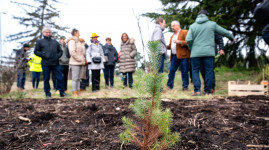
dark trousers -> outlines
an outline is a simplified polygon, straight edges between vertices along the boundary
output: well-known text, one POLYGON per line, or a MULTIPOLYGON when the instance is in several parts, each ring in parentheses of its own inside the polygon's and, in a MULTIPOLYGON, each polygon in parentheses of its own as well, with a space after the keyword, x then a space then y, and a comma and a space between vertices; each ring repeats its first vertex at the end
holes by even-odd
MULTIPOLYGON (((213 75, 212 88, 215 88, 215 84, 216 86, 215 82, 216 82, 214 69, 215 67, 215 56, 213 61, 214 61, 213 75)), ((202 61, 201 66, 201 71, 200 69, 202 77, 205 82, 205 74, 204 65, 202 61)))
POLYGON ((40 79, 40 76, 41 72, 32 72, 32 84, 33 88, 38 88, 39 83, 40 79))
POLYGON ((64 94, 64 83, 60 65, 56 66, 42 66, 43 71, 44 83, 44 89, 46 96, 51 96, 50 89, 50 85, 49 83, 51 71, 52 73, 53 74, 55 78, 57 83, 57 87, 60 92, 61 95, 64 94))
POLYGON ((109 86, 109 82, 110 84, 110 86, 113 87, 114 85, 114 71, 115 67, 113 66, 105 66, 105 69, 103 69, 105 81, 105 85, 108 86, 109 86))
POLYGON ((204 65, 203 67, 205 71, 205 87, 204 91, 207 93, 209 93, 211 92, 213 77, 214 61, 214 57, 193 57, 195 58, 191 58, 192 70, 192 76, 194 87, 194 92, 200 92, 201 87, 201 83, 199 73, 201 69, 201 63, 205 64, 204 65))
POLYGON ((100 70, 91 70, 92 72, 92 91, 96 91, 100 90, 100 70))
POLYGON ((65 90, 66 92, 68 85, 68 76, 69 66, 67 65, 61 65, 61 70, 63 78, 64 91, 65 90))
POLYGON ((126 72, 128 73, 123 73, 123 84, 126 88, 127 86, 127 77, 128 79, 129 88, 132 88, 133 86, 133 78, 132 74, 134 73, 130 72, 126 72))
POLYGON ((57 81, 55 76, 52 71, 52 74, 50 75, 52 75, 53 87, 54 90, 59 90, 57 86, 57 81))
POLYGON ((175 74, 179 67, 180 66, 181 73, 182 79, 182 87, 183 89, 187 89, 189 84, 189 76, 188 71, 189 63, 188 65, 189 60, 188 58, 182 59, 178 59, 176 55, 174 54, 172 54, 171 59, 171 63, 170 70, 168 75, 168 79, 167 86, 172 89, 174 84, 174 82, 175 74))
POLYGON ((269 45, 269 32, 265 32, 262 36, 265 42, 269 45))
POLYGON ((86 67, 86 79, 81 79, 80 85, 80 89, 85 90, 86 90, 86 87, 89 86, 89 75, 88 64, 86 67))
POLYGON ((161 54, 163 55, 160 55, 159 62, 160 60, 160 64, 159 68, 158 73, 163 73, 164 71, 164 66, 165 54, 161 54))
POLYGON ((25 72, 18 72, 17 75, 17 87, 23 89, 24 89, 25 84, 25 80, 26 76, 25 72))

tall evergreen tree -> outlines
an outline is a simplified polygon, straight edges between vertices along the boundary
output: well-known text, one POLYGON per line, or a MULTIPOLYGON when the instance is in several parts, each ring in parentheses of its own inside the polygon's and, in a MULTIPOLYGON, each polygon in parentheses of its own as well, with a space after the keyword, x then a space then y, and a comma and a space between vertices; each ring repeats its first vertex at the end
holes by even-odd
POLYGON ((165 14, 151 13, 147 13, 143 15, 151 18, 155 18, 161 16, 167 20, 169 26, 172 20, 179 20, 182 28, 188 29, 189 27, 195 20, 199 11, 203 9, 207 10, 209 13, 209 19, 216 22, 223 27, 229 30, 236 36, 235 43, 231 44, 226 44, 225 49, 226 55, 220 57, 219 62, 227 66, 232 67, 238 66, 239 67, 244 67, 247 63, 250 67, 254 67, 258 66, 260 60, 263 60, 265 62, 269 62, 265 56, 266 51, 261 47, 264 47, 262 43, 261 36, 261 31, 262 29, 260 25, 256 23, 253 17, 253 12, 257 4, 263 0, 220 0, 222 1, 209 0, 160 0, 164 7, 162 10, 165 14), (242 54, 242 50, 246 50, 246 58, 244 59, 242 54))
POLYGON ((56 0, 35 0, 32 2, 36 2, 30 4, 13 1, 11 2, 18 5, 19 6, 24 10, 25 14, 21 14, 20 16, 13 16, 14 19, 18 20, 19 24, 20 24, 26 27, 26 30, 15 34, 10 35, 7 37, 8 41, 18 41, 21 43, 29 42, 30 46, 32 48, 37 40, 42 38, 42 30, 44 26, 48 26, 54 29, 52 35, 55 37, 53 38, 57 38, 61 35, 58 35, 57 31, 65 31, 69 28, 58 25, 54 22, 55 18, 59 18, 59 14, 60 12, 54 6, 60 1, 56 0))

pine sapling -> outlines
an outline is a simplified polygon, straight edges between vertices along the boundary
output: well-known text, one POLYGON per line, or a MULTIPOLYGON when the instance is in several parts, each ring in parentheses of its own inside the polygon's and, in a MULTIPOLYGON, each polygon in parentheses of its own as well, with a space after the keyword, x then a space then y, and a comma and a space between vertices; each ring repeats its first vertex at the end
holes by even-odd
POLYGON ((172 124, 172 115, 171 110, 167 109, 163 111, 161 105, 161 92, 163 84, 163 79, 164 75, 157 73, 160 65, 160 55, 159 51, 160 47, 160 41, 149 41, 147 47, 148 45, 149 63, 151 68, 151 72, 145 73, 141 70, 137 70, 138 80, 134 85, 134 87, 137 91, 139 98, 128 106, 135 112, 135 118, 131 119, 126 117, 121 118, 126 129, 125 131, 119 135, 121 141, 127 144, 131 143, 141 148, 141 150, 162 150, 170 147, 176 144, 176 142, 180 141, 180 137, 178 133, 171 133, 170 127, 172 124))

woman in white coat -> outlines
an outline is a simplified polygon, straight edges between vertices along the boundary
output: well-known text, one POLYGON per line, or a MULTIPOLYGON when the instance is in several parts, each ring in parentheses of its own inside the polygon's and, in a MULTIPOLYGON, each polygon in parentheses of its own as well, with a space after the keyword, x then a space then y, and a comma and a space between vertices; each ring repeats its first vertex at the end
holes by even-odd
POLYGON ((96 33, 92 33, 91 42, 91 43, 87 49, 86 52, 86 57, 88 64, 88 69, 92 71, 92 92, 100 90, 100 70, 104 68, 104 65, 105 59, 103 51, 102 46, 97 39, 99 37, 96 33))

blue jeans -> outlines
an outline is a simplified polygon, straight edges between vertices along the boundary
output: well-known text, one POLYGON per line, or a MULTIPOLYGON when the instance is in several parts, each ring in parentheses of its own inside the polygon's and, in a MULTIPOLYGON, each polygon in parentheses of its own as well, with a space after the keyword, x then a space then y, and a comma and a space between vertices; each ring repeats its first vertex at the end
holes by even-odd
POLYGON ((194 87, 194 92, 201 92, 201 83, 199 73, 201 69, 201 63, 203 63, 203 67, 205 74, 205 90, 204 88, 205 93, 210 93, 211 91, 213 80, 214 72, 213 74, 214 66, 214 57, 193 57, 195 58, 191 58, 192 70, 192 76, 194 87))
POLYGON ((51 96, 50 90, 50 86, 49 82, 50 78, 50 73, 52 72, 55 78, 57 83, 57 87, 59 90, 61 95, 64 94, 64 85, 63 76, 61 70, 61 66, 59 65, 57 66, 42 66, 43 71, 44 85, 44 89, 46 96, 51 96))
POLYGON ((109 82, 110 82, 110 86, 113 87, 114 85, 114 68, 116 67, 112 66, 105 66, 105 69, 103 69, 105 81, 105 85, 108 86, 109 86, 109 82))
POLYGON ((25 72, 18 72, 17 75, 17 87, 23 89, 24 89, 25 83, 25 75, 26 77, 25 72))
POLYGON ((158 73, 163 73, 164 71, 164 66, 165 54, 161 54, 163 55, 160 55, 160 64, 159 68, 158 73))
POLYGON ((32 84, 33 88, 38 88, 40 78, 40 74, 42 73, 38 72, 32 72, 32 84))
MULTIPOLYGON (((200 64, 200 68, 201 70, 200 71, 203 79, 205 82, 205 75, 204 64, 202 63, 200 64)), ((214 68, 213 70, 213 75, 212 88, 215 88, 215 82, 216 82, 214 68)), ((215 56, 213 62, 214 60, 214 67, 215 69, 215 56)))
POLYGON ((269 32, 267 32, 262 35, 262 36, 265 42, 269 45, 269 32))
POLYGON ((175 74, 179 67, 180 66, 181 73, 182 79, 182 85, 183 89, 187 89, 189 84, 189 78, 188 71, 189 63, 188 65, 189 60, 188 58, 182 59, 178 59, 176 55, 172 54, 171 59, 171 63, 170 70, 168 75, 168 79, 167 86, 172 89, 174 85, 174 82, 175 74))

